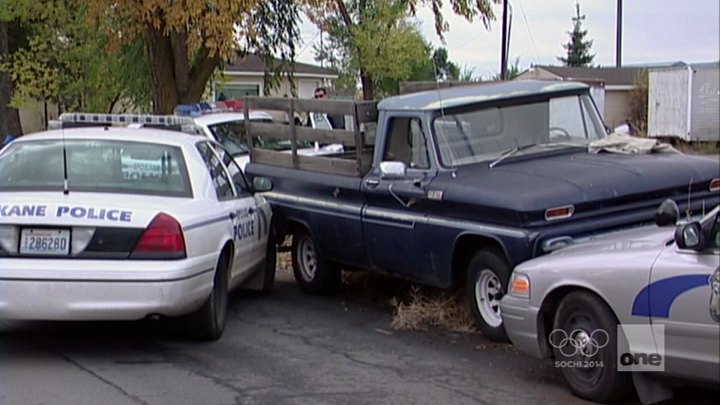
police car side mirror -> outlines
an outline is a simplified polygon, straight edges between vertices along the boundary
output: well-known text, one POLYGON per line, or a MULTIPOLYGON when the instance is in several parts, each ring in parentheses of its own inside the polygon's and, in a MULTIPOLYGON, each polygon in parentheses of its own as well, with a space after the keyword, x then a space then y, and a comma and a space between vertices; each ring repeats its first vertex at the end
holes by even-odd
POLYGON ((678 248, 699 251, 703 250, 705 247, 705 238, 701 226, 699 222, 692 222, 687 224, 679 225, 675 231, 675 242, 678 248))
POLYGON ((253 177, 253 185, 254 191, 259 192, 264 192, 272 190, 273 186, 272 180, 266 177, 261 176, 253 177))

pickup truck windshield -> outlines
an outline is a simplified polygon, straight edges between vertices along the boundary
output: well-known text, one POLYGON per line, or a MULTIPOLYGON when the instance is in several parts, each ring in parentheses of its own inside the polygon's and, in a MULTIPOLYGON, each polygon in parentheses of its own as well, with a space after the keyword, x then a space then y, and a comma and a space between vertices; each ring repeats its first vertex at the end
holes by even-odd
POLYGON ((560 147, 584 147, 590 142, 606 136, 605 128, 590 97, 587 94, 553 98, 545 101, 499 107, 492 107, 452 114, 441 115, 434 120, 433 126, 442 164, 451 167, 495 160, 507 152, 517 148, 519 153, 535 153, 546 149, 528 147, 534 145, 544 145, 560 147))

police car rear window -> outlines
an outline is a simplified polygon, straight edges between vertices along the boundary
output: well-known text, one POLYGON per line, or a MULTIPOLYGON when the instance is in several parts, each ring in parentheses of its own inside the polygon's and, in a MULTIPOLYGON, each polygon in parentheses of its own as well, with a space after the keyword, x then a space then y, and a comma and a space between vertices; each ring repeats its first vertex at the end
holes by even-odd
MULTIPOLYGON (((182 151, 178 147, 147 142, 112 141, 104 140, 67 140, 65 144, 69 191, 99 192, 182 197, 192 197, 192 192, 182 151)), ((9 144, 0 156, 0 191, 51 191, 63 189, 64 168, 63 163, 63 142, 59 140, 28 141, 9 144)))

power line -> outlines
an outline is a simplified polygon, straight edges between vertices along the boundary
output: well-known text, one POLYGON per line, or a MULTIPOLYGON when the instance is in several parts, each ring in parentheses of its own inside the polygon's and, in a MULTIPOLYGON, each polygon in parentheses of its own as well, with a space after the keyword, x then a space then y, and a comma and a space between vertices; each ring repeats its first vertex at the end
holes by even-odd
POLYGON ((311 45, 312 45, 316 38, 320 35, 321 31, 319 29, 318 31, 305 45, 298 53, 296 56, 296 58, 302 55, 303 52, 311 45))
POLYGON ((534 37, 531 30, 530 25, 525 12, 522 2, 522 0, 518 0, 525 23, 529 34, 534 51, 536 55, 537 60, 539 62, 540 58, 534 39, 534 37))

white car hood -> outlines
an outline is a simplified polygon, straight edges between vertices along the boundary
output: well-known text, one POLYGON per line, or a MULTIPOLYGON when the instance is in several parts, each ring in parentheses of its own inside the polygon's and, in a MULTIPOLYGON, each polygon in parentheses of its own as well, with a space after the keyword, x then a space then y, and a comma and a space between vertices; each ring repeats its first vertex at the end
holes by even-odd
POLYGON ((659 227, 654 225, 606 234, 576 245, 572 245, 558 250, 544 257, 553 258, 572 256, 584 256, 590 254, 596 254, 602 252, 619 252, 626 253, 630 251, 644 250, 651 249, 656 250, 661 248, 674 239, 675 226, 663 227, 659 227))

